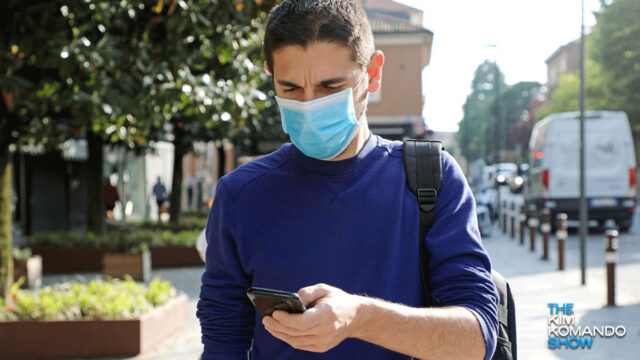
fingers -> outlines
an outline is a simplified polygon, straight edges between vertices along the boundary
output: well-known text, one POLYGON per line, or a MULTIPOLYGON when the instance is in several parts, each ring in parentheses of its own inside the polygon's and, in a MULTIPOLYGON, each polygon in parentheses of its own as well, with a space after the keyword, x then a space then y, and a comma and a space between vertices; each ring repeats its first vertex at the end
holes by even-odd
POLYGON ((305 306, 307 306, 312 303, 316 302, 329 294, 332 288, 328 285, 324 284, 317 284, 312 286, 304 287, 298 291, 298 295, 305 306))
POLYGON ((302 314, 291 314, 284 311, 275 311, 272 315, 274 320, 286 327, 300 331, 315 329, 322 321, 323 310, 322 312, 321 309, 313 308, 306 311, 302 314))
POLYGON ((312 334, 312 332, 298 332, 298 330, 293 330, 293 333, 283 329, 282 325, 277 322, 277 320, 267 317, 262 320, 266 330, 275 337, 287 343, 296 349, 314 352, 325 352, 337 345, 337 342, 333 341, 331 336, 318 334, 312 334))
POLYGON ((293 323, 298 326, 296 327, 291 326, 292 321, 288 317, 287 315, 292 315, 282 311, 277 311, 271 316, 264 317, 262 322, 266 329, 273 329, 286 334, 293 336, 304 336, 313 334, 314 326, 308 326, 304 325, 304 322, 296 321, 293 323), (284 316, 288 319, 282 320, 284 316))
POLYGON ((265 325, 265 329, 275 337, 287 343, 296 348, 313 345, 314 336, 304 335, 291 335, 278 329, 265 325))

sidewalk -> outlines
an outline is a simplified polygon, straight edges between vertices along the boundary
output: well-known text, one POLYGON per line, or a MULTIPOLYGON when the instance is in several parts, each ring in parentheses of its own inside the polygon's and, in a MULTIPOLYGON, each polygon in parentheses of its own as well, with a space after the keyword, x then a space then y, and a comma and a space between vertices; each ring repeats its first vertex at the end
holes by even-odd
POLYGON ((566 245, 565 271, 557 271, 557 244, 554 236, 550 239, 550 261, 541 261, 542 237, 540 233, 536 234, 536 252, 530 252, 528 230, 524 245, 519 245, 518 237, 513 240, 496 228, 492 237, 482 240, 492 259, 493 267, 507 278, 513 292, 516 306, 519 359, 638 359, 640 355, 640 237, 639 224, 637 220, 630 232, 619 237, 619 251, 620 259, 616 268, 616 307, 606 307, 606 270, 604 258, 604 234, 591 231, 587 243, 587 277, 585 286, 580 285, 579 240, 576 232, 570 232, 566 245), (622 338, 594 338, 591 349, 549 349, 547 344, 549 303, 573 303, 577 326, 600 327, 605 325, 626 326, 627 334, 622 338))

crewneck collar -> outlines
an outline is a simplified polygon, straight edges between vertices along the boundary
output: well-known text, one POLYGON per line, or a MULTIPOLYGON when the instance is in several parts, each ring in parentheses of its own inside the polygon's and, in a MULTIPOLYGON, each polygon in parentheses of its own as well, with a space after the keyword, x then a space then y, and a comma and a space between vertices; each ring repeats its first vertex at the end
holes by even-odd
POLYGON ((327 175, 343 175, 356 172, 366 166, 374 157, 375 150, 378 144, 379 137, 370 132, 370 135, 362 148, 356 155, 350 158, 338 161, 329 161, 316 159, 308 156, 301 152, 295 145, 289 144, 287 151, 295 162, 295 164, 305 171, 327 175))

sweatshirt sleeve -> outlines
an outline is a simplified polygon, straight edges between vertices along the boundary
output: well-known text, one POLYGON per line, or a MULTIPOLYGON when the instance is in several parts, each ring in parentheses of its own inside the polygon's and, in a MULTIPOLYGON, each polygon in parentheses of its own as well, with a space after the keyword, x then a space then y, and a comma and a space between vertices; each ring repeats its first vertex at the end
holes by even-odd
POLYGON ((197 316, 200 322, 204 349, 201 360, 223 359, 240 359, 245 360, 252 341, 254 328, 254 316, 253 309, 246 295, 250 280, 244 272, 239 259, 234 235, 235 225, 233 200, 222 178, 218 184, 205 232, 207 242, 205 271, 203 275, 200 296, 197 306, 197 316))
POLYGON ((443 152, 442 160, 443 174, 442 187, 436 203, 434 224, 425 238, 429 259, 431 296, 442 306, 461 306, 470 310, 476 317, 483 333, 486 349, 485 359, 490 360, 495 348, 498 325, 497 312, 498 294, 492 280, 490 259, 482 244, 476 217, 475 200, 463 174, 456 161, 448 153, 443 152))

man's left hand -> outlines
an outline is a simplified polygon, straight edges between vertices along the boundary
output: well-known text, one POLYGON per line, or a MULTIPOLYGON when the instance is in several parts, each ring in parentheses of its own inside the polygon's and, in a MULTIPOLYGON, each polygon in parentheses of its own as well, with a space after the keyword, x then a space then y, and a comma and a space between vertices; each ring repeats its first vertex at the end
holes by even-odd
POLYGON ((298 294, 305 307, 313 303, 312 308, 301 314, 291 314, 284 311, 275 311, 272 316, 263 317, 263 325, 272 335, 297 349, 314 352, 325 352, 333 348, 352 335, 356 325, 356 315, 362 298, 345 292, 337 288, 324 284, 319 284, 299 289, 298 294))

